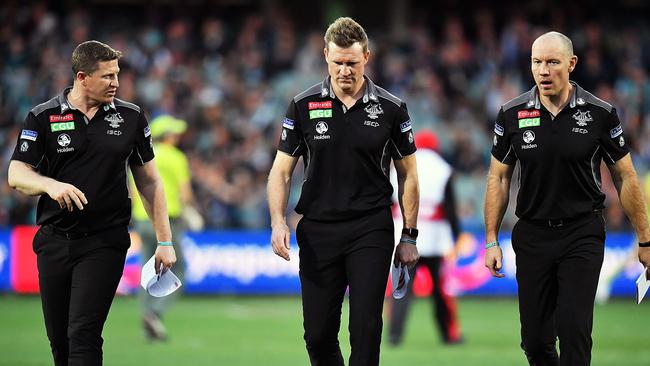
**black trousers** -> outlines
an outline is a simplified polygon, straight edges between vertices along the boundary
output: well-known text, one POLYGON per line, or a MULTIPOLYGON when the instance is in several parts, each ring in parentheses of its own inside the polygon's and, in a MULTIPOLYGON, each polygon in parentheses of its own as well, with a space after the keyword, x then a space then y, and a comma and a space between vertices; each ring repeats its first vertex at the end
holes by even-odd
POLYGON ((381 339, 383 302, 394 245, 393 223, 390 210, 388 206, 358 219, 333 222, 316 221, 304 218, 299 222, 296 235, 300 251, 300 274, 304 324, 304 337, 311 364, 319 366, 344 365, 338 339, 340 325, 342 304, 346 289, 349 285, 349 300, 350 312, 349 327, 351 347, 349 366, 378 365, 381 339))
POLYGON ((516 256, 517 275, 522 346, 530 365, 541 366, 549 365, 576 366, 589 365, 591 361, 593 310, 597 285, 604 254, 605 227, 601 213, 592 213, 570 224, 559 227, 546 227, 521 220, 517 222, 512 233, 512 243, 516 256), (556 348, 556 337, 560 342, 560 353, 559 358, 556 348))
POLYGON ((70 240, 45 226, 38 231, 33 242, 33 247, 37 257, 40 290, 45 324, 56 366, 102 365, 102 330, 123 271, 126 253, 130 243, 127 227, 111 229, 88 237, 70 240))
MULTIPOLYGON (((452 343, 460 340, 460 328, 457 316, 457 308, 455 298, 445 291, 445 275, 441 270, 444 262, 444 258, 440 256, 433 256, 431 257, 420 257, 415 270, 412 271, 412 279, 418 267, 423 266, 427 267, 431 276, 433 286, 431 297, 434 304, 433 316, 444 343, 452 343)), ((415 281, 409 281, 407 294, 404 298, 397 300, 393 300, 390 319, 389 334, 391 341, 396 344, 400 343, 402 337, 410 303, 413 296, 413 285, 415 281)))

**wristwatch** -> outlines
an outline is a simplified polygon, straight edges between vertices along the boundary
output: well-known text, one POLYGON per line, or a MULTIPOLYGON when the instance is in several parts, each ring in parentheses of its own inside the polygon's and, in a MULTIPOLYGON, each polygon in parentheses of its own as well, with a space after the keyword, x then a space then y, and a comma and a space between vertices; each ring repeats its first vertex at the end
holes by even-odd
POLYGON ((414 228, 403 228, 401 233, 415 239, 416 238, 418 237, 418 233, 419 233, 418 229, 414 228))

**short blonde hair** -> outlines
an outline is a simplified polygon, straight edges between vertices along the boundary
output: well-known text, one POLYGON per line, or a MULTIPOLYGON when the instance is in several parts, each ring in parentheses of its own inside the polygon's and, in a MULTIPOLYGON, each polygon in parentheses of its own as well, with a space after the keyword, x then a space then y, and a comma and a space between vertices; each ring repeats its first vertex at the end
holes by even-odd
POLYGON ((354 43, 359 42, 362 47, 364 53, 368 51, 368 38, 366 33, 362 26, 350 17, 340 17, 330 24, 324 36, 325 47, 329 49, 329 43, 332 42, 336 45, 342 48, 346 48, 351 47, 354 43))

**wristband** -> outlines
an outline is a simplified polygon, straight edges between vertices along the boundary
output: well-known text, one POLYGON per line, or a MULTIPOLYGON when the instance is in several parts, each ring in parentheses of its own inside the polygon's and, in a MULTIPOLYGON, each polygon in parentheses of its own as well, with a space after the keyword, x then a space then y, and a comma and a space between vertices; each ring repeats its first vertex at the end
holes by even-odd
POLYGON ((416 245, 416 240, 408 238, 403 237, 400 239, 400 243, 402 242, 414 245, 416 245))
POLYGON ((158 244, 158 246, 173 246, 173 245, 172 241, 159 241, 158 244))
POLYGON ((649 247, 650 247, 650 241, 646 241, 648 242, 639 242, 638 245, 640 247, 644 247, 642 248, 649 247))
POLYGON ((486 243, 485 248, 486 249, 493 248, 491 247, 499 246, 499 242, 498 241, 494 241, 492 242, 486 243))

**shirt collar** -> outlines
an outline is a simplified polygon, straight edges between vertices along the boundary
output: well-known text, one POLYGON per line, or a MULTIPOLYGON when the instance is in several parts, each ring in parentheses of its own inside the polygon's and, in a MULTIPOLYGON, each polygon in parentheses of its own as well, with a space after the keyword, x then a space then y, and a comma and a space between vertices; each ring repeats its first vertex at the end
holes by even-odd
MULTIPOLYGON (((378 102, 377 92, 377 88, 373 81, 368 77, 364 75, 365 83, 364 89, 364 93, 362 99, 364 104, 370 102, 368 101, 378 102)), ((331 77, 327 76, 323 81, 321 85, 321 98, 325 98, 328 97, 335 100, 336 96, 331 85, 331 77)))
MULTIPOLYGON (((62 114, 69 110, 76 110, 76 108, 69 103, 67 99, 67 96, 72 89, 72 86, 68 86, 59 94, 57 100, 59 104, 60 108, 62 114)), ((113 100, 109 103, 103 104, 102 108, 105 112, 110 110, 117 111, 113 100)))
MULTIPOLYGON (((574 108, 577 106, 582 106, 586 104, 585 95, 584 89, 580 87, 577 83, 573 81, 569 81, 572 86, 574 87, 570 99, 568 106, 570 108, 574 108)), ((527 108, 531 108, 540 109, 541 107, 537 86, 534 86, 528 93, 528 101, 526 105, 527 108)))

